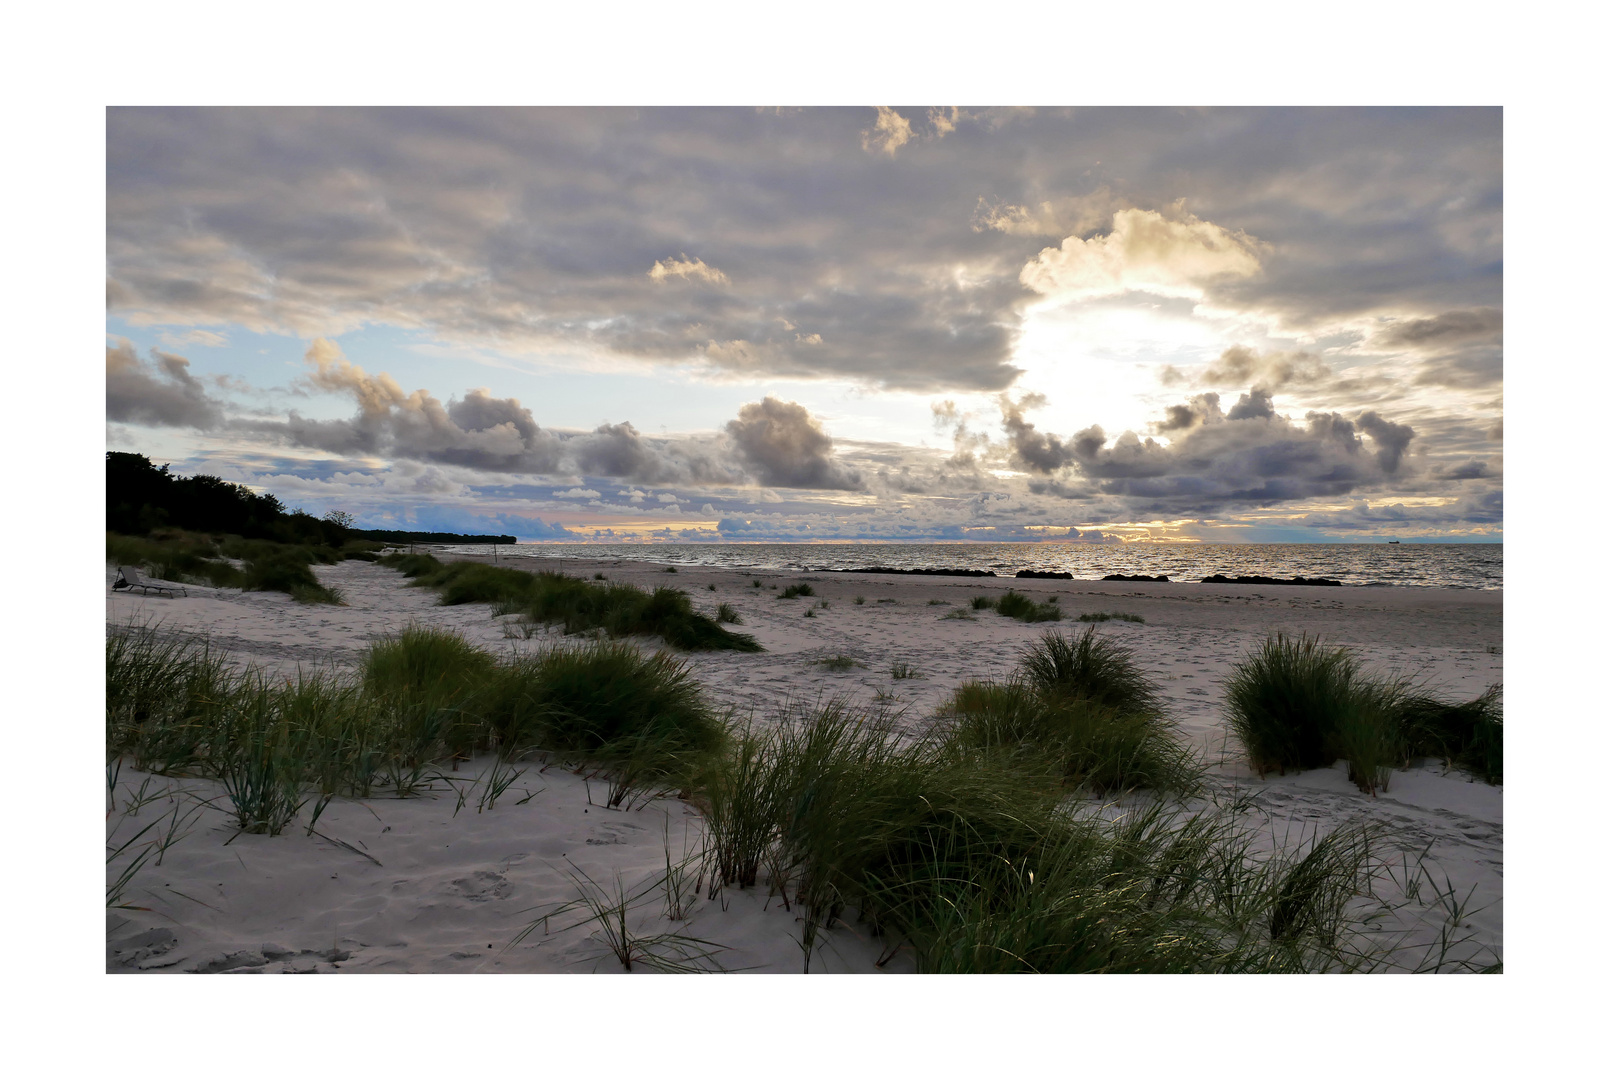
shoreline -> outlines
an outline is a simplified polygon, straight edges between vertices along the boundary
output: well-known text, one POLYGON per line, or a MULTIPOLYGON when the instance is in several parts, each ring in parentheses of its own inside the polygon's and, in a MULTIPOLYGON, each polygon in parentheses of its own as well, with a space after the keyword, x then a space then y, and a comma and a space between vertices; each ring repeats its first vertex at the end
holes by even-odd
MULTIPOLYGON (((499 547, 500 558, 512 561, 613 561, 676 565, 684 569, 769 570, 780 572, 857 573, 884 566, 904 574, 924 568, 946 574, 989 574, 1010 580, 1018 571, 1072 573, 1072 580, 1099 581, 1111 574, 1168 575, 1174 583, 1198 583, 1213 576, 1332 579, 1354 588, 1402 587, 1502 591, 1501 545, 1248 545, 1244 544, 1131 546, 1086 545, 1058 551, 1058 545, 994 545, 960 542, 953 544, 685 544, 597 545, 542 543, 499 547), (956 551, 970 554, 965 560, 951 558, 956 551)), ((415 545, 459 557, 483 556, 492 545, 415 545)))

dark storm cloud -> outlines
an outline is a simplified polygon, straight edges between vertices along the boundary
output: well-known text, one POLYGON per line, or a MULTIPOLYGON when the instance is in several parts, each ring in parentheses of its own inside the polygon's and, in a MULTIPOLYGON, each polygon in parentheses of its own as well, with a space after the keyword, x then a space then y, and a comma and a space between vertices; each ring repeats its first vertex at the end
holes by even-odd
POLYGON ((1079 431, 1066 443, 1075 475, 1029 485, 1034 493, 1085 500, 1097 495, 1118 499, 1117 513, 1217 514, 1239 507, 1266 506, 1318 497, 1332 497, 1375 486, 1398 473, 1414 432, 1410 426, 1389 421, 1370 410, 1351 420, 1335 412, 1308 412, 1300 423, 1278 413, 1268 392, 1254 389, 1224 415, 1215 394, 1199 395, 1189 403, 1168 408, 1166 418, 1153 426, 1174 439, 1166 444, 1126 431, 1112 441, 1098 424, 1079 431), (1368 453, 1365 435, 1376 449, 1368 453))
POLYGON ((1238 420, 1260 418, 1266 419, 1274 416, 1270 393, 1260 388, 1252 391, 1248 394, 1242 394, 1235 405, 1231 407, 1227 419, 1238 420))
POLYGON ((783 487, 852 490, 864 487, 859 474, 847 469, 833 458, 832 440, 803 406, 767 396, 762 402, 743 405, 737 418, 727 424, 726 429, 734 443, 738 457, 752 469, 762 483, 783 487))
POLYGON ((106 411, 108 420, 139 425, 212 429, 223 422, 223 404, 209 396, 201 382, 189 373, 189 362, 186 358, 152 349, 154 365, 141 360, 130 343, 125 341, 106 348, 106 411))
POLYGON ((1074 448, 1062 442, 1057 436, 1039 432, 1034 425, 1023 418, 1023 410, 1042 406, 1046 403, 1042 395, 1030 394, 1015 402, 1003 394, 999 400, 1002 416, 1001 423, 1006 432, 1013 463, 1033 473, 1046 474, 1053 473, 1071 463, 1075 453, 1074 448))
POLYGON ((1154 429, 1159 433, 1182 432, 1203 423, 1222 417, 1219 401, 1219 395, 1215 393, 1206 393, 1194 397, 1187 403, 1167 407, 1164 419, 1153 424, 1154 429))
POLYGON ((1377 448, 1377 455, 1382 471, 1388 474, 1396 473, 1409 443, 1414 435, 1414 428, 1386 420, 1370 409, 1357 418, 1358 427, 1371 437, 1377 448))
POLYGON ((1071 256, 1121 261, 1095 275, 1118 286, 1184 282, 1215 306, 1265 312, 1299 330, 1338 319, 1420 312, 1445 323, 1397 334, 1456 334, 1445 312, 1478 312, 1501 303, 1501 113, 1497 110, 1035 110, 1016 113, 895 108, 764 112, 734 109, 592 110, 111 110, 108 115, 108 307, 118 315, 318 336, 378 322, 512 350, 588 345, 651 362, 694 360, 741 375, 834 376, 897 389, 1000 391, 1017 376, 1010 355, 1030 291, 1020 275, 1033 262, 1045 283, 1094 280, 1068 271, 1071 256), (1160 269, 1140 257, 1162 237, 1185 262, 1160 269))

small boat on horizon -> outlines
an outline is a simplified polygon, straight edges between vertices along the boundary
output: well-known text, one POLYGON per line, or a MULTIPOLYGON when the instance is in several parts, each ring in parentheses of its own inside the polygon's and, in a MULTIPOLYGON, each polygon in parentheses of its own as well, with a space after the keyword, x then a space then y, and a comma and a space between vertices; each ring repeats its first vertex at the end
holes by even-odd
POLYGON ((1402 541, 1393 539, 1394 540, 1388 540, 1387 543, 1392 544, 1400 544, 1402 541))

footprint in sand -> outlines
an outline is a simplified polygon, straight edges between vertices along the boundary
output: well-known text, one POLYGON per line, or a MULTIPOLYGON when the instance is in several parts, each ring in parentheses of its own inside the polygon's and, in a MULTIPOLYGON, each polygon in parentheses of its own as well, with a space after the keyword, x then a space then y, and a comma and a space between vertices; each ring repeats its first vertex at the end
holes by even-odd
POLYGON ((514 889, 508 879, 501 873, 494 871, 482 870, 452 881, 447 890, 475 903, 506 899, 514 889))

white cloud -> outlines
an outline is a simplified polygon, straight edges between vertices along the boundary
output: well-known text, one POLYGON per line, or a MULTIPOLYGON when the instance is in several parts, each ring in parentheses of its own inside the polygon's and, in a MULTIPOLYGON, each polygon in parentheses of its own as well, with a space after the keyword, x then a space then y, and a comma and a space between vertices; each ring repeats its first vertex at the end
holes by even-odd
POLYGON ((594 490, 575 487, 564 491, 554 491, 550 494, 555 498, 574 499, 600 499, 600 493, 594 490))
POLYGON ((870 153, 883 152, 893 157, 902 146, 911 141, 914 137, 910 122, 895 111, 885 106, 877 106, 877 120, 871 129, 861 133, 863 149, 870 153))
POLYGON ((698 279, 714 285, 726 285, 731 282, 724 272, 708 265, 698 258, 690 259, 683 253, 680 261, 674 258, 655 262, 653 267, 648 271, 648 277, 656 282, 662 283, 672 277, 680 277, 684 279, 698 279))
POLYGON ((1186 213, 1177 221, 1150 210, 1126 209, 1114 213, 1111 232, 1086 241, 1073 234, 1064 239, 1059 248, 1045 248, 1024 266, 1019 281, 1040 293, 1071 299, 1082 299, 1140 291, 1171 297, 1202 299, 1205 285, 1218 277, 1252 277, 1262 269, 1255 250, 1259 242, 1243 233, 1234 233, 1186 213))
POLYGON ((934 132, 934 138, 942 138, 955 130, 957 122, 961 119, 961 110, 957 107, 952 106, 944 108, 930 108, 927 115, 934 132))
POLYGON ((1104 186, 1087 195, 1060 197, 1027 205, 1017 205, 979 197, 970 226, 976 233, 988 230, 1026 237, 1080 235, 1108 226, 1117 212, 1129 207, 1108 187, 1104 186))

